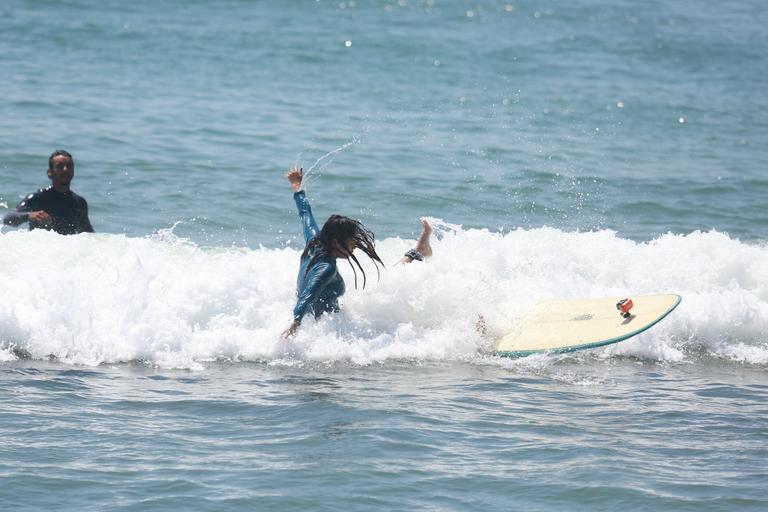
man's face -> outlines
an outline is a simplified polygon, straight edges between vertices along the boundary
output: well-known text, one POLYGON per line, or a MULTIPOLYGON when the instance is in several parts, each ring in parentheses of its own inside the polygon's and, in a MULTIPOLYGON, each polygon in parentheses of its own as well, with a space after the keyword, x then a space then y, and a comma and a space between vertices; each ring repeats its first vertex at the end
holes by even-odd
POLYGON ((48 170, 48 176, 54 185, 69 185, 74 176, 74 163, 72 159, 64 155, 57 155, 52 159, 51 166, 48 170))

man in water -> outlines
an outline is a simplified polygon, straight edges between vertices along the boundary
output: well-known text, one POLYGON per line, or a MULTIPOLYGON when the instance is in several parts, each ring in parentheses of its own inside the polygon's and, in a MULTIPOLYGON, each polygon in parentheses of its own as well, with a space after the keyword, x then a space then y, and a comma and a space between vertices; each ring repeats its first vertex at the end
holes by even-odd
POLYGON ((88 208, 86 200, 72 191, 70 185, 74 175, 74 162, 71 154, 63 150, 56 150, 50 156, 47 174, 51 181, 51 186, 31 194, 21 201, 14 212, 7 214, 3 220, 4 225, 17 226, 28 221, 30 230, 40 228, 54 231, 63 235, 75 234, 94 231, 88 216, 88 208))

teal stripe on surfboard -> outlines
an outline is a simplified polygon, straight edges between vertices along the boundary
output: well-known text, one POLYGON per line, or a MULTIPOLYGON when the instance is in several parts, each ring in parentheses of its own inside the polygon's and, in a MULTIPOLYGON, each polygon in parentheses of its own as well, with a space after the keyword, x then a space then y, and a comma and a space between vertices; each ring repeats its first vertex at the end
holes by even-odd
MULTIPOLYGON (((587 343, 557 347, 551 347, 538 349, 520 350, 497 350, 494 354, 503 357, 517 358, 540 353, 550 354, 567 353, 576 351, 597 348, 617 343, 637 335, 651 328, 666 317, 679 305, 682 300, 681 296, 677 294, 669 294, 676 298, 673 304, 661 314, 657 316, 651 321, 632 331, 616 336, 609 338, 587 343)), ((616 299, 606 299, 606 301, 612 301, 616 299)))

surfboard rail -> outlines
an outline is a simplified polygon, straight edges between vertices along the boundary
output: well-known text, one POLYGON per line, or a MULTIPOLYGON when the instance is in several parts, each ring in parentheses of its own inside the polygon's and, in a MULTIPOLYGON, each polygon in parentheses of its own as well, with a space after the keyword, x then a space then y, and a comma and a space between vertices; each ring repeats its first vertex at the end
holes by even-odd
MULTIPOLYGON (((563 328, 568 327, 569 323, 593 320, 597 317, 590 307, 601 307, 598 320, 606 321, 609 313, 605 309, 610 311, 617 321, 621 320, 615 308, 615 304, 620 298, 606 298, 558 300, 539 302, 523 319, 517 329, 501 338, 494 353, 498 356, 516 358, 539 353, 556 354, 596 348, 620 342, 646 331, 668 316, 682 302, 682 298, 678 293, 632 297, 641 306, 650 300, 661 300, 661 306, 655 306, 658 310, 634 329, 610 336, 604 334, 610 330, 604 328, 597 330, 593 341, 569 343, 564 343, 559 346, 548 346, 536 347, 537 342, 541 345, 541 340, 530 339, 539 335, 529 334, 538 328, 555 326, 563 328), (547 316, 555 314, 555 318, 550 320, 547 316)), ((632 315, 629 319, 634 319, 637 315, 632 315)), ((638 314, 644 314, 641 310, 638 314)))

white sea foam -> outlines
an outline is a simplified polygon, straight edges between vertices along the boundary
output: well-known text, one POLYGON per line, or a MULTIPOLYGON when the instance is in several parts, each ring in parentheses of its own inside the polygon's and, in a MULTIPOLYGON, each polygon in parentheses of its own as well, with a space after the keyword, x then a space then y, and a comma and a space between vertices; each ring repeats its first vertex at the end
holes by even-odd
MULTIPOLYGON (((285 365, 297 361, 350 361, 359 365, 396 359, 446 359, 487 361, 492 342, 475 329, 480 314, 485 320, 490 338, 503 334, 533 301, 547 298, 628 295, 669 292, 682 294, 683 302, 666 320, 636 338, 592 352, 600 357, 626 356, 665 361, 686 361, 701 353, 753 364, 768 363, 768 246, 744 243, 717 232, 666 235, 647 243, 635 243, 607 231, 576 233, 547 228, 499 233, 438 224, 434 257, 424 264, 393 265, 414 241, 390 238, 377 244, 387 265, 378 283, 373 265, 365 265, 369 286, 355 290, 350 267, 339 262, 348 287, 342 313, 315 321, 308 318, 295 338, 285 343, 278 338, 291 319, 299 254, 297 248, 268 249, 201 248, 165 232, 146 239, 104 234, 63 237, 43 231, 0 233, 0 362, 25 354, 34 358, 56 357, 65 362, 89 365, 110 362, 142 360, 161 367, 202 368, 210 360, 263 360, 285 365)), ((535 366, 552 359, 548 355, 498 363, 535 366)))

